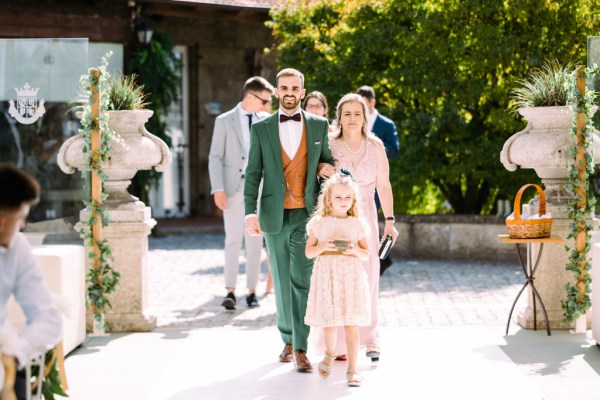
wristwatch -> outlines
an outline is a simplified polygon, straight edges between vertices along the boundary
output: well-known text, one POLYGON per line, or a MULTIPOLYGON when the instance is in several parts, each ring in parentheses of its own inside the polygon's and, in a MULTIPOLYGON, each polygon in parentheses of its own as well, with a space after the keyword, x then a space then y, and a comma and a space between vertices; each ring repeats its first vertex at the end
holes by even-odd
POLYGON ((385 221, 390 221, 395 222, 395 217, 393 216, 389 216, 391 217, 385 217, 385 221))

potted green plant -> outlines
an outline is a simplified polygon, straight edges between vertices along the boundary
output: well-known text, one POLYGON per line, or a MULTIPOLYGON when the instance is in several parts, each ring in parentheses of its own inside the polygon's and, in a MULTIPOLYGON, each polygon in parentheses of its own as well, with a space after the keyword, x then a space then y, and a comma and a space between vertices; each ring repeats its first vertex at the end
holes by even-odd
POLYGON ((154 112, 147 109, 147 95, 144 91, 144 86, 136 83, 137 76, 133 74, 120 77, 111 77, 108 82, 108 106, 106 111, 108 128, 115 133, 122 145, 112 146, 111 153, 107 164, 104 169, 107 177, 105 184, 105 190, 108 195, 107 201, 109 210, 112 204, 121 204, 138 201, 138 199, 130 195, 126 190, 137 170, 145 170, 155 167, 155 169, 160 170, 170 163, 171 155, 166 145, 163 141, 146 130, 145 125, 154 112))
POLYGON ((566 106, 569 100, 572 77, 577 68, 575 64, 571 62, 565 65, 561 65, 557 60, 552 61, 546 61, 541 67, 532 69, 527 79, 516 80, 517 87, 511 91, 511 100, 509 104, 509 112, 516 115, 520 109, 539 107, 566 106))
POLYGON ((131 75, 125 75, 121 77, 111 77, 108 82, 109 92, 109 97, 108 110, 140 110, 145 109, 148 104, 146 100, 148 96, 144 91, 144 85, 136 85, 137 75, 133 74, 131 75))
POLYGON ((571 107, 568 105, 570 89, 577 66, 572 63, 562 65, 556 61, 547 61, 541 67, 532 69, 527 79, 516 80, 516 86, 511 93, 508 111, 513 114, 521 114, 527 122, 525 129, 509 138, 503 147, 501 154, 501 161, 508 170, 514 171, 518 165, 524 168, 533 168, 540 177, 566 177, 568 173, 566 166, 570 159, 570 155, 565 150, 569 148, 572 140, 570 134, 572 119, 571 107))

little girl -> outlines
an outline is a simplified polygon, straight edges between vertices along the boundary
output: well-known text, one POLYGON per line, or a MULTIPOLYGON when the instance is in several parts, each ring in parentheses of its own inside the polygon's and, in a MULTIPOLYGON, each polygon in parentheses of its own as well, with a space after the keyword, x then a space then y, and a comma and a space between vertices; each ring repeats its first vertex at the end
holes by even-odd
POLYGON ((359 326, 368 326, 371 322, 368 279, 361 260, 367 260, 369 256, 366 237, 366 227, 358 217, 358 188, 350 176, 335 174, 325 182, 316 210, 307 225, 307 241, 305 253, 308 258, 316 258, 313 269, 305 319, 305 323, 313 327, 324 327, 326 351, 323 361, 318 365, 319 375, 326 379, 330 374, 334 358, 338 326, 345 326, 348 365, 347 376, 348 386, 361 386, 361 377, 355 372, 359 345, 359 326))

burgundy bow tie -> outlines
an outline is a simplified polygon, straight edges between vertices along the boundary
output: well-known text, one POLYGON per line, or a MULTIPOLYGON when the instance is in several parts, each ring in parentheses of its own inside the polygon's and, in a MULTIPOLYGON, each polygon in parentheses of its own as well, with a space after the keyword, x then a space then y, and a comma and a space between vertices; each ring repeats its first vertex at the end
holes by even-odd
POLYGON ((280 114, 280 122, 282 123, 291 120, 299 122, 301 122, 301 113, 297 113, 291 116, 288 116, 284 114, 280 114))

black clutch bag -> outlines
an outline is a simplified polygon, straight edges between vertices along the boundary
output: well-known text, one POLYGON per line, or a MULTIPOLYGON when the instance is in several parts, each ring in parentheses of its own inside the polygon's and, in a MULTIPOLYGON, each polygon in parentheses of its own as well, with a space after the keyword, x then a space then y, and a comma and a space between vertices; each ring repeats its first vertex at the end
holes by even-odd
POLYGON ((388 256, 391 250, 392 246, 392 238, 391 234, 386 236, 382 237, 379 248, 379 258, 383 260, 384 259, 388 256))

